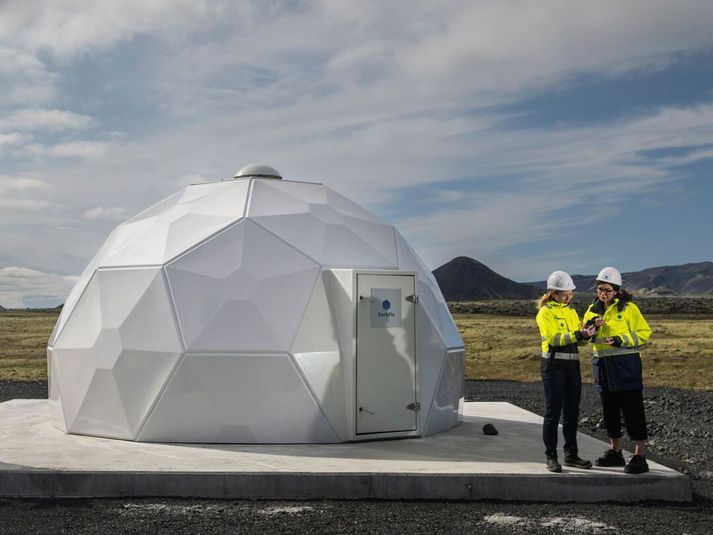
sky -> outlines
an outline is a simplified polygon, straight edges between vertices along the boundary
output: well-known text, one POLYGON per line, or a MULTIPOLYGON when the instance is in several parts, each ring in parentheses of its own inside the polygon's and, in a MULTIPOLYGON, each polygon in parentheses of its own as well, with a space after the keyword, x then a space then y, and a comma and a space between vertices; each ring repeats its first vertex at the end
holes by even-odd
POLYGON ((0 305, 7 307, 53 306, 62 303, 78 276, 116 225, 190 183, 228 178, 246 163, 262 162, 278 169, 285 178, 322 182, 394 224, 432 270, 456 256, 469 256, 516 281, 543 280, 554 269, 589 275, 610 264, 629 272, 651 267, 713 260, 713 179, 713 2, 706 0, 557 1, 553 0, 312 1, 112 0, 3 0, 0 4, 0 305))

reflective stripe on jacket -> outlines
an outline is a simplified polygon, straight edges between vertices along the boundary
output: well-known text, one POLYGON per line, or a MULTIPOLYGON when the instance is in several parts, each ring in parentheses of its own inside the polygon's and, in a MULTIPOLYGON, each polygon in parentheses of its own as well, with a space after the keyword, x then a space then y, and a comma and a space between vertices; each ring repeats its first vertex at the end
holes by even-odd
POLYGON ((618 355, 638 352, 640 347, 647 342, 651 334, 651 330, 636 304, 632 302, 625 303, 622 311, 618 311, 618 299, 614 299, 612 303, 606 310, 603 315, 592 312, 592 304, 584 315, 584 323, 597 316, 602 317, 607 324, 600 328, 593 341, 593 356, 598 357, 605 357, 609 355, 618 355), (623 342, 619 348, 605 343, 606 338, 619 336, 623 342))
POLYGON ((651 334, 650 328, 637 306, 631 302, 626 303, 622 311, 617 310, 618 299, 615 299, 602 315, 591 311, 591 305, 583 317, 585 323, 590 319, 597 316, 602 317, 606 323, 596 335, 593 341, 593 376, 597 389, 601 392, 610 392, 643 389, 642 366, 639 350, 641 346, 647 342, 651 334), (605 343, 606 338, 619 336, 623 343, 619 348, 605 343))

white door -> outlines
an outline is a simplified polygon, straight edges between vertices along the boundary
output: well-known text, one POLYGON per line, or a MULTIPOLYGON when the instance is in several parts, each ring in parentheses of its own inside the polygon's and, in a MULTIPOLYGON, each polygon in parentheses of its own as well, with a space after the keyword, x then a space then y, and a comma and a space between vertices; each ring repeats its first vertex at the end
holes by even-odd
POLYGON ((415 277, 411 275, 381 275, 357 274, 357 297, 356 400, 356 434, 384 433, 415 430, 417 426, 415 341, 415 277))

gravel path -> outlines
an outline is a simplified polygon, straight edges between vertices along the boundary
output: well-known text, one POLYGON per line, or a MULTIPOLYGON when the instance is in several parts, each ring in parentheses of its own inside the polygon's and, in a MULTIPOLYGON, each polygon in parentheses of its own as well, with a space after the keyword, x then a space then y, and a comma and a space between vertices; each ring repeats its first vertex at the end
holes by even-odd
MULTIPOLYGON (((74 534, 137 533, 178 534, 207 533, 473 533, 575 533, 592 534, 623 533, 652 534, 665 533, 712 534, 713 530, 713 435, 713 393, 664 388, 651 388, 644 391, 651 436, 649 458, 690 474, 696 498, 692 504, 651 503, 634 505, 606 504, 567 504, 484 502, 466 503, 440 502, 312 501, 279 501, 154 499, 19 500, 0 499, 0 533, 74 534)), ((466 399, 472 401, 507 401, 542 415, 541 384, 500 381, 467 381, 466 399)), ((600 426, 598 398, 591 385, 583 387, 581 410, 581 431, 604 440, 605 436, 600 426)), ((26 382, 0 381, 0 401, 16 398, 41 398, 47 395, 47 382, 26 382)))

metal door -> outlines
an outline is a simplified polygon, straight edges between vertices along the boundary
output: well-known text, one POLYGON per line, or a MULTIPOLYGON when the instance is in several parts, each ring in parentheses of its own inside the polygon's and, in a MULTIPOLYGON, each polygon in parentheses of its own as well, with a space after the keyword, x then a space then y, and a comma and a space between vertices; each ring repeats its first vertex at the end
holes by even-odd
POLYGON ((356 434, 385 433, 416 430, 417 424, 415 338, 415 306, 417 302, 414 275, 357 274, 357 287, 356 408, 356 434))

